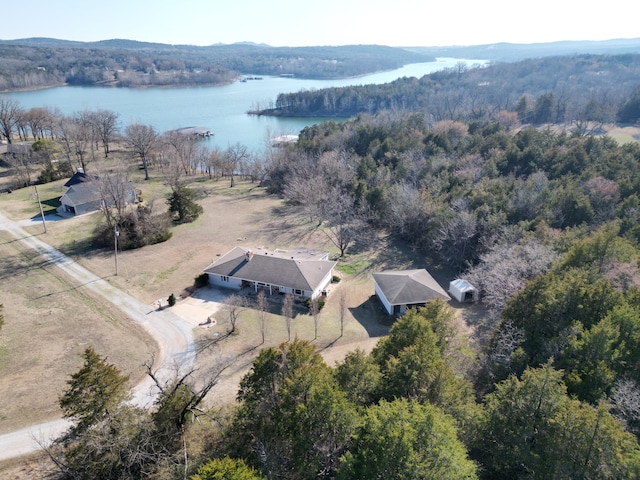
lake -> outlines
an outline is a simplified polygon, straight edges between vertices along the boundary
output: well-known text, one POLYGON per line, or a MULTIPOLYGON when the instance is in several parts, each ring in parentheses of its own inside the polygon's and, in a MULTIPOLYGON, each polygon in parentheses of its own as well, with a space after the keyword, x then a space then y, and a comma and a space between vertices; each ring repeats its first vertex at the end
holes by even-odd
POLYGON ((433 62, 411 64, 395 70, 376 73, 360 77, 334 80, 313 80, 264 76, 259 80, 250 80, 222 86, 173 88, 153 88, 135 89, 129 88, 68 86, 33 91, 2 94, 17 100, 24 109, 46 106, 56 108, 66 116, 83 110, 107 109, 118 113, 121 127, 136 122, 152 125, 160 132, 191 126, 203 126, 216 133, 206 141, 223 149, 238 142, 245 145, 254 153, 263 149, 268 139, 278 135, 296 134, 305 127, 326 120, 317 118, 287 118, 249 115, 245 112, 258 105, 266 105, 270 102, 275 103, 278 94, 331 87, 386 83, 402 77, 421 77, 432 72, 452 67, 461 61, 470 65, 487 63, 481 60, 443 58, 433 62))

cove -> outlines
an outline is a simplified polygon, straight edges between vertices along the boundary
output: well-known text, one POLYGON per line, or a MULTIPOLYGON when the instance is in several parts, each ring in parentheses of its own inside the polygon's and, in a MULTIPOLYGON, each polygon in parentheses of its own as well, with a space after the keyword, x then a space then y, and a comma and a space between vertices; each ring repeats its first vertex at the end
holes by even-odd
POLYGON ((68 115, 84 110, 106 109, 118 113, 121 127, 136 122, 152 125, 160 132, 191 126, 203 126, 216 133, 204 141, 223 149, 240 142, 254 152, 260 152, 275 135, 296 134, 305 127, 328 119, 325 118, 289 118, 248 115, 247 111, 258 105, 274 104, 278 94, 331 87, 386 83, 402 77, 421 77, 432 72, 452 67, 461 62, 471 65, 487 63, 482 60, 443 58, 433 62, 410 64, 398 69, 353 78, 333 80, 314 80, 268 76, 221 86, 201 87, 145 88, 84 87, 68 86, 32 91, 2 94, 17 100, 23 109, 48 106, 68 115))

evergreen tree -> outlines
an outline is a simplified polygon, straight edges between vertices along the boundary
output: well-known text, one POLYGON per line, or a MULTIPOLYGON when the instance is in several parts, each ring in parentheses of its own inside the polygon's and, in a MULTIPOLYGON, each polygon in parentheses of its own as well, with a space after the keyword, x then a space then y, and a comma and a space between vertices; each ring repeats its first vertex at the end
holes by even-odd
POLYGON ((538 369, 527 369, 519 380, 515 375, 500 383, 494 392, 485 397, 485 412, 479 425, 474 451, 485 468, 484 477, 488 479, 497 478, 518 478, 541 479, 559 478, 576 479, 604 479, 637 478, 640 467, 640 449, 634 436, 624 430, 621 424, 611 416, 603 403, 596 408, 569 396, 560 371, 554 369, 549 362, 538 369))
POLYGON ((226 457, 225 458, 212 460, 200 466, 196 474, 191 477, 191 480, 263 480, 264 478, 254 469, 246 465, 243 460, 233 459, 226 457))
POLYGON ((202 214, 203 210, 202 206, 198 205, 195 201, 197 194, 194 190, 184 186, 174 186, 171 193, 169 194, 167 203, 168 203, 170 212, 177 215, 176 221, 179 223, 188 223, 194 221, 202 214))
POLYGON ((308 342, 296 340, 291 343, 284 343, 280 347, 264 349, 257 358, 250 373, 242 379, 238 399, 241 403, 228 433, 232 449, 237 456, 250 459, 253 464, 270 477, 292 479, 326 477, 334 475, 341 455, 345 452, 356 422, 355 409, 338 386, 331 370, 308 342))
POLYGON ((60 398, 59 403, 65 417, 74 423, 72 430, 74 435, 78 435, 96 425, 115 411, 128 397, 126 385, 129 377, 122 374, 119 369, 99 356, 91 346, 83 352, 84 364, 79 371, 73 374, 68 382, 68 388, 60 398))
POLYGON ((338 473, 338 479, 345 480, 449 480, 476 479, 476 466, 467 456, 467 451, 456 435, 456 431, 452 419, 435 406, 399 399, 391 402, 384 401, 367 409, 362 426, 356 431, 354 443, 344 457, 338 473))

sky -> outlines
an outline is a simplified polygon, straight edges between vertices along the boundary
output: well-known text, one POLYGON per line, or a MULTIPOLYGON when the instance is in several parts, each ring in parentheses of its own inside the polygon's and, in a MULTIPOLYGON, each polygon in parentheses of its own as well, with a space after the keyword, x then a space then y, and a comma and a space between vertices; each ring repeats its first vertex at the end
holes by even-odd
POLYGON ((16 21, 3 21, 0 30, 0 39, 9 40, 33 37, 44 37, 80 41, 124 39, 171 44, 208 45, 219 43, 252 42, 278 46, 302 46, 368 44, 395 46, 440 46, 489 44, 498 42, 531 43, 567 40, 599 40, 640 37, 640 24, 630 0, 610 0, 600 3, 571 0, 537 0, 533 2, 518 2, 511 0, 441 0, 434 2, 415 0, 188 0, 113 0, 90 2, 83 0, 31 0, 21 8, 13 8, 16 21))

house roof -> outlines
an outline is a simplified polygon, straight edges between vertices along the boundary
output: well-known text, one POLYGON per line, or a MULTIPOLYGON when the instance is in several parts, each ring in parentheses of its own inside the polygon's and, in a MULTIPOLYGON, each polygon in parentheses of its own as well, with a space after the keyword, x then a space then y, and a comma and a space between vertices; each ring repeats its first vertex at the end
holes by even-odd
POLYGON ((308 291, 314 291, 332 270, 336 263, 332 261, 315 259, 314 251, 303 249, 298 256, 289 252, 271 252, 260 249, 254 250, 242 247, 235 247, 205 269, 203 272, 237 278, 244 280, 308 291))
POLYGON ((382 292, 391 305, 404 305, 425 303, 430 300, 437 299, 450 300, 450 296, 446 292, 425 269, 415 269, 417 270, 391 271, 375 273, 372 276, 382 292))
POLYGON ((77 171, 64 185, 64 187, 69 187, 81 183, 87 182, 91 182, 99 178, 94 176, 86 174, 82 171, 77 171))
POLYGON ((60 199, 61 203, 67 203, 75 206, 100 201, 101 197, 100 192, 96 184, 90 181, 85 181, 82 183, 77 183, 69 187, 65 193, 60 199))

